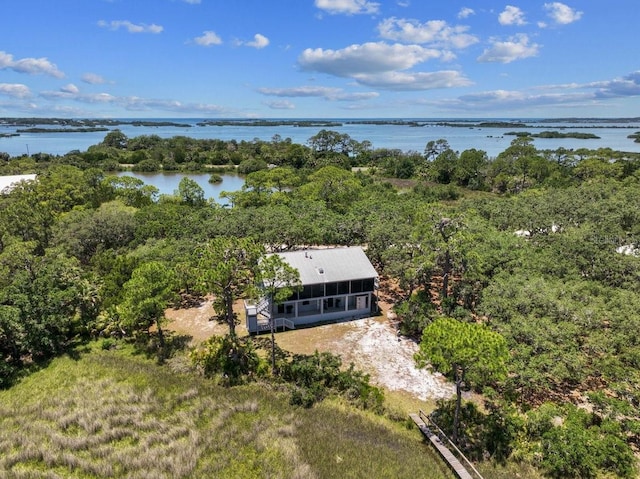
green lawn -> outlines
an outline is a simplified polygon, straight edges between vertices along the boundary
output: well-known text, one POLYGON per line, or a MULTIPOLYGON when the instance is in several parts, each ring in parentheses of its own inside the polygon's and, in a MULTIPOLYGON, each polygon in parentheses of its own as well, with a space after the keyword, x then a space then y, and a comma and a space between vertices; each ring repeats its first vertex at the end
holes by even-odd
POLYGON ((6 391, 0 391, 0 477, 33 478, 75 477, 188 478, 362 478, 452 478, 451 474, 422 439, 417 430, 329 401, 310 409, 295 408, 289 405, 287 396, 257 384, 226 389, 191 373, 174 373, 169 366, 159 366, 128 351, 104 351, 97 349, 81 353, 79 358, 63 357, 6 391))

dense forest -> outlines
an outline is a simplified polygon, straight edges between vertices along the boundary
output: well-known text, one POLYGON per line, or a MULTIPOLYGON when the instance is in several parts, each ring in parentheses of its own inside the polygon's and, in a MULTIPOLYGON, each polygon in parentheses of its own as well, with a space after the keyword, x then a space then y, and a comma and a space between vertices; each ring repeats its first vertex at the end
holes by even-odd
POLYGON ((482 463, 531 465, 547 477, 635 477, 640 449, 640 155, 606 149, 536 150, 530 136, 518 136, 495 159, 480 150, 453 151, 445 139, 426 140, 424 152, 376 149, 366 140, 360 141, 330 130, 321 130, 304 145, 276 136, 270 141, 197 140, 186 137, 128 136, 114 129, 97 145, 61 156, 43 154, 15 157, 0 153, 0 175, 38 173, 37 181, 20 183, 0 196, 0 387, 9 388, 55 357, 96 339, 106 349, 125 341, 154 352, 161 364, 175 353, 176 341, 165 330, 164 309, 212 295, 221 320, 229 324, 230 335, 212 339, 189 355, 200 370, 213 377, 222 371, 228 386, 257 381, 289 385, 292 404, 309 407, 330 394, 338 394, 360 407, 384 414, 381 394, 362 373, 343 367, 336 356, 294 357, 259 338, 240 338, 233 334, 236 318, 228 302, 250 295, 264 273, 255 267, 261 254, 315 245, 363 245, 387 287, 396 291, 400 331, 422 343, 417 362, 450 376, 460 391, 476 391, 479 401, 455 399, 439 402, 432 415, 469 456, 482 463), (138 180, 110 174, 120 170, 208 172, 213 176, 232 171, 246 177, 242 190, 225 193, 231 208, 207 200, 198 184, 185 177, 174 195, 159 195, 157 189, 138 180), (267 360, 255 350, 262 348, 273 356, 267 360))

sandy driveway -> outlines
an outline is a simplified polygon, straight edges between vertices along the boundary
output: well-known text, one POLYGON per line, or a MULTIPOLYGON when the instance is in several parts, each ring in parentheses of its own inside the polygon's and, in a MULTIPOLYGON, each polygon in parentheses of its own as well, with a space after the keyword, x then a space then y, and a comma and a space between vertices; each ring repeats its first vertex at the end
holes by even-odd
MULTIPOLYGON (((277 333, 276 340, 280 347, 294 353, 311 354, 315 351, 328 351, 341 356, 344 364, 354 363, 357 368, 369 374, 374 383, 390 391, 402 391, 421 401, 450 397, 454 394, 454 386, 445 381, 439 374, 416 368, 413 356, 419 346, 411 340, 397 336, 395 329, 385 317, 377 317, 336 323, 277 333)), ((209 319, 214 314, 209 302, 194 308, 168 311, 167 316, 170 321, 168 328, 182 334, 190 334, 195 344, 215 334, 225 334, 227 327, 209 319)), ((246 330, 242 325, 237 328, 238 334, 246 334, 246 330)))
POLYGON ((341 356, 344 364, 354 363, 357 368, 369 374, 374 383, 391 391, 403 391, 420 400, 435 399, 450 397, 454 394, 454 387, 444 380, 440 374, 416 368, 413 357, 419 346, 412 340, 397 336, 395 328, 384 318, 368 318, 279 333, 276 340, 283 349, 298 353, 312 354, 315 350, 332 352, 341 356))

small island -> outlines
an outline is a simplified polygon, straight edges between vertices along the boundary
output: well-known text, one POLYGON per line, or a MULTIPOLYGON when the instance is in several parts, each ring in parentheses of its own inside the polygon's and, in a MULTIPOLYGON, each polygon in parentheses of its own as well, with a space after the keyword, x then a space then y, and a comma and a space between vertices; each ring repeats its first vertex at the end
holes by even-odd
POLYGON ((558 139, 600 139, 600 137, 592 133, 574 132, 563 133, 556 131, 544 131, 539 133, 523 132, 519 132, 511 131, 503 134, 507 136, 530 137, 535 138, 558 139))
POLYGON ((270 120, 258 119, 256 120, 207 120, 197 123, 198 126, 230 126, 253 127, 277 127, 282 126, 305 127, 320 127, 324 128, 329 127, 338 127, 342 126, 342 123, 329 120, 270 120))
POLYGON ((103 127, 95 127, 67 128, 46 128, 32 127, 34 128, 16 129, 17 134, 22 133, 85 133, 96 132, 109 131, 109 128, 103 127))
POLYGON ((634 139, 635 144, 636 143, 640 143, 640 131, 639 131, 627 136, 627 138, 632 139, 634 139))

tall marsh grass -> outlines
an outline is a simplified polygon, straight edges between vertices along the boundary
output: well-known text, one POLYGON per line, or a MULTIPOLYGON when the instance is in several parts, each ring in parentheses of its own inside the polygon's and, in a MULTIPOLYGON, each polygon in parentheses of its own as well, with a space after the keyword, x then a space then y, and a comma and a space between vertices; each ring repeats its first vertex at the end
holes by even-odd
POLYGON ((421 441, 419 434, 368 414, 326 403, 307 409, 292 407, 287 395, 256 384, 229 388, 219 387, 196 375, 174 373, 149 361, 122 351, 101 351, 97 348, 78 359, 57 358, 50 366, 0 394, 0 477, 19 478, 91 478, 114 477, 141 478, 255 478, 394 477, 452 477, 421 441))

